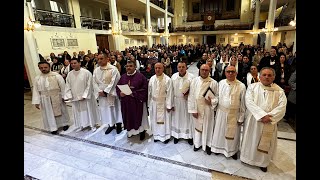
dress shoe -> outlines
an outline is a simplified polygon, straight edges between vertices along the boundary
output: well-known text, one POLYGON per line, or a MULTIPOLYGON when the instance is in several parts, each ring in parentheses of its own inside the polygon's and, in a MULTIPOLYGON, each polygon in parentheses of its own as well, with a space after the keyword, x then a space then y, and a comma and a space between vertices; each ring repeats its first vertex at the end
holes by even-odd
POLYGON ((139 133, 140 137, 140 139, 141 141, 145 139, 145 133, 146 131, 145 130, 139 133))
POLYGON ((168 139, 163 142, 165 144, 166 144, 171 140, 169 139, 168 139))
POLYGON ((109 134, 114 128, 115 130, 115 126, 109 126, 107 130, 106 129, 105 134, 109 134))
POLYGON ((180 139, 174 138, 174 144, 177 144, 179 140, 180 139))
POLYGON ((122 123, 116 123, 116 130, 117 134, 120 134, 122 130, 122 123))
POLYGON ((65 125, 67 126, 63 126, 63 131, 64 131, 68 130, 69 126, 70 125, 65 125))
POLYGON ((188 139, 188 144, 193 145, 193 139, 188 139))
POLYGON ((216 155, 222 154, 220 153, 213 153, 216 155))
POLYGON ((154 139, 154 142, 159 142, 161 140, 158 140, 154 139))
POLYGON ((237 160, 238 159, 237 154, 238 153, 235 154, 231 157, 235 160, 237 160))
POLYGON ((267 167, 260 167, 260 168, 263 172, 267 172, 267 167))
POLYGON ((210 147, 208 146, 206 146, 206 153, 209 155, 211 155, 212 152, 210 147))
POLYGON ((197 149, 194 145, 194 151, 196 151, 200 150, 202 146, 201 146, 198 148, 197 149))
POLYGON ((51 134, 56 135, 58 134, 58 131, 52 131, 51 134))

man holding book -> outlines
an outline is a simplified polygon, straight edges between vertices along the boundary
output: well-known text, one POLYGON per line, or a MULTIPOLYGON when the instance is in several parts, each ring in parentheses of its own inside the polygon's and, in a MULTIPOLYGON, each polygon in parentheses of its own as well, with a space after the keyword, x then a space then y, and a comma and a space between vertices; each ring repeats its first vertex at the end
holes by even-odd
POLYGON ((214 111, 218 103, 218 83, 213 79, 209 76, 210 68, 207 64, 200 65, 200 76, 193 79, 190 85, 190 91, 188 99, 188 112, 192 114, 192 118, 194 123, 195 132, 194 130, 194 151, 198 151, 201 147, 205 151, 210 155, 211 153, 211 145, 214 127, 215 120, 214 111))

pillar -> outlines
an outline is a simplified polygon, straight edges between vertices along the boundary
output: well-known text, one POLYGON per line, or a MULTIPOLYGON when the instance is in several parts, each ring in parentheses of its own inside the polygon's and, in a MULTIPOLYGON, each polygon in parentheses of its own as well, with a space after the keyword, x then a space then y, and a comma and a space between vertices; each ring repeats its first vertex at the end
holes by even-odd
POLYGON ((164 28, 165 28, 164 32, 165 36, 164 35, 165 39, 165 45, 168 46, 169 44, 169 37, 168 22, 168 1, 170 0, 165 0, 165 9, 164 24, 164 28))
POLYGON ((150 12, 150 0, 146 0, 146 19, 147 35, 147 44, 148 48, 151 48, 153 43, 153 40, 151 35, 152 33, 151 17, 150 12))
POLYGON ((260 0, 256 0, 255 3, 256 1, 255 10, 255 15, 254 19, 253 32, 254 32, 252 40, 253 40, 252 43, 252 45, 257 45, 258 35, 257 30, 258 32, 259 27, 260 17, 260 9, 261 3, 260 5, 260 0))
POLYGON ((273 31, 272 31, 274 27, 275 13, 276 8, 277 0, 270 0, 268 16, 268 21, 267 19, 266 26, 268 27, 266 27, 268 31, 266 33, 266 38, 265 49, 270 50, 272 43, 272 39, 273 31))
MULTIPOLYGON (((30 86, 33 87, 33 81, 38 74, 40 74, 40 72, 38 68, 38 62, 40 62, 40 60, 36 44, 35 39, 33 35, 34 31, 30 31, 24 30, 24 62, 29 80, 30 86)), ((33 11, 31 6, 31 2, 26 2, 24 8, 24 27, 26 27, 29 20, 29 18, 34 21, 33 11)))
POLYGON ((80 20, 81 13, 80 9, 79 0, 68 0, 68 6, 70 9, 69 8, 69 13, 72 13, 73 15, 74 20, 75 24, 75 28, 77 28, 81 29, 81 18, 80 20))
POLYGON ((250 1, 252 0, 241 0, 241 5, 240 20, 242 22, 252 22, 253 16, 253 14, 250 9, 250 1))
MULTIPOLYGON (((293 51, 292 49, 293 55, 296 51, 296 31, 295 29, 294 39, 293 44, 294 42, 293 51)), ((296 14, 295 12, 294 22, 296 22, 296 14)))
POLYGON ((120 46, 119 35, 120 37, 120 31, 119 24, 118 15, 117 11, 116 0, 109 0, 110 15, 112 28, 112 41, 113 39, 110 50, 114 50, 113 51, 117 50, 121 51, 120 46))

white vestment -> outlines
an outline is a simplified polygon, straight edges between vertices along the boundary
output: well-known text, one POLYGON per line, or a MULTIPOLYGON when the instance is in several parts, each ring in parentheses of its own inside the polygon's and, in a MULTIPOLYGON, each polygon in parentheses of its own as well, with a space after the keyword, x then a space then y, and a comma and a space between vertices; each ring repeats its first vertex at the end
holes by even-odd
POLYGON ((101 116, 101 120, 103 125, 108 125, 112 126, 117 123, 122 123, 123 121, 122 122, 121 106, 120 101, 116 93, 116 86, 118 82, 120 79, 120 74, 117 68, 117 67, 114 66, 108 63, 107 66, 103 67, 99 67, 94 70, 93 75, 94 94, 95 98, 99 100, 99 108, 101 116), (103 96, 99 96, 99 92, 103 92, 103 91, 109 94, 105 97, 103 96))
POLYGON ((257 82, 249 85, 246 92, 245 98, 245 102, 247 110, 245 114, 244 128, 244 132, 243 139, 241 145, 241 149, 240 160, 248 164, 261 167, 267 167, 272 159, 276 149, 277 141, 277 122, 281 120, 285 115, 287 100, 286 96, 284 92, 279 86, 274 83, 272 86, 278 86, 279 91, 278 92, 278 102, 274 102, 278 105, 269 112, 266 111, 270 105, 268 102, 268 98, 272 98, 273 92, 268 90, 265 90, 261 82, 257 82), (264 125, 260 119, 266 115, 270 115, 272 116, 271 120, 273 121, 270 123, 275 125, 274 131, 272 135, 271 146, 268 154, 261 152, 257 150, 260 139, 264 125))
POLYGON ((167 110, 172 108, 172 82, 170 78, 163 73, 161 76, 157 77, 157 75, 153 75, 150 79, 148 85, 148 100, 149 112, 151 124, 151 130, 153 134, 155 140, 159 140, 163 142, 166 140, 171 138, 171 112, 168 113, 167 110))
POLYGON ((70 99, 72 102, 72 110, 76 129, 77 128, 84 128, 88 126, 93 127, 97 124, 100 124, 100 117, 98 113, 97 107, 97 103, 93 95, 93 91, 92 76, 91 72, 85 69, 81 68, 77 71, 73 70, 69 72, 66 79, 66 83, 65 94, 64 99, 70 99), (83 97, 85 99, 80 101, 83 97))
POLYGON ((180 77, 178 72, 174 74, 173 74, 171 78, 172 79, 173 89, 173 107, 176 109, 170 113, 172 113, 172 127, 171 132, 172 136, 176 138, 191 139, 193 138, 193 132, 194 130, 193 121, 190 116, 188 112, 188 104, 187 99, 184 98, 183 92, 184 86, 189 86, 191 82, 191 81, 194 77, 193 75, 187 72, 184 77, 180 77))
POLYGON ((199 76, 192 80, 190 87, 190 91, 188 99, 188 112, 191 113, 198 113, 198 119, 194 118, 190 113, 190 116, 193 120, 195 128, 194 133, 193 142, 194 140, 194 146, 199 149, 200 145, 205 152, 207 146, 211 147, 212 138, 213 134, 215 119, 214 114, 214 110, 218 103, 218 82, 213 79, 209 77, 205 79, 199 76), (207 105, 203 96, 202 92, 206 91, 209 86, 212 90, 215 96, 211 100, 211 106, 207 105), (201 121, 202 125, 202 132, 198 131, 195 125, 201 121), (205 87, 204 84, 208 84, 205 87))
POLYGON ((228 117, 230 109, 237 109, 236 118, 237 122, 243 122, 246 108, 245 105, 245 96, 246 88, 244 84, 237 80, 234 81, 232 86, 238 86, 232 88, 237 88, 237 91, 240 91, 240 95, 237 96, 239 104, 231 107, 231 97, 232 87, 228 83, 227 79, 224 79, 219 82, 219 98, 218 107, 216 113, 215 124, 211 147, 211 151, 215 153, 222 153, 227 157, 231 157, 239 151, 241 126, 236 124, 234 139, 230 139, 226 138, 226 134, 228 117))
POLYGON ((46 74, 41 73, 41 74, 35 77, 32 98, 32 104, 40 104, 40 107, 43 120, 44 129, 51 131, 57 131, 58 128, 63 126, 70 125, 70 120, 66 105, 62 99, 63 99, 65 87, 65 82, 62 76, 55 72, 50 72, 46 74), (59 99, 61 106, 61 116, 54 116, 54 114, 51 97, 50 96, 50 92, 54 93, 59 94, 59 99))

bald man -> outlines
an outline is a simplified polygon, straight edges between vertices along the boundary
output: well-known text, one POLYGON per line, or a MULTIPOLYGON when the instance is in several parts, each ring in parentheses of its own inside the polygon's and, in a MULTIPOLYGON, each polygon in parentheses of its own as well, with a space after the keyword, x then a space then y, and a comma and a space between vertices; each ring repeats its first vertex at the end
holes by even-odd
POLYGON ((211 145, 214 127, 215 117, 214 110, 217 105, 218 101, 218 83, 213 79, 209 76, 210 68, 207 64, 200 65, 200 76, 193 79, 190 85, 190 93, 188 99, 188 112, 191 113, 194 124, 195 131, 194 132, 194 151, 197 151, 202 148, 209 156, 211 153, 211 145), (208 92, 210 95, 206 96, 208 92))
POLYGON ((163 73, 164 69, 164 65, 161 63, 156 63, 154 67, 155 67, 155 74, 150 79, 148 86, 148 104, 150 116, 152 134, 153 132, 154 142, 160 141, 164 143, 168 143, 170 139, 171 135, 171 110, 173 106, 172 97, 172 82, 170 78, 163 73))

